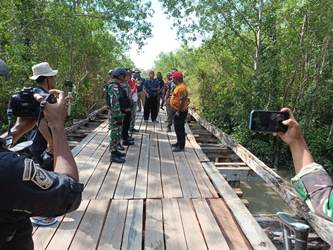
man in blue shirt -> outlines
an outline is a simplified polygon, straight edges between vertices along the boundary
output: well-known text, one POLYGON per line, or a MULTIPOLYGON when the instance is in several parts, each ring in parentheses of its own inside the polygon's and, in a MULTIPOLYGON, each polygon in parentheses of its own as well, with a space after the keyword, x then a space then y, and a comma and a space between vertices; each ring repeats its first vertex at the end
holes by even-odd
POLYGON ((144 84, 143 91, 145 95, 144 114, 144 120, 147 122, 149 118, 150 113, 151 115, 151 119, 154 123, 155 122, 158 114, 158 102, 161 89, 160 83, 161 82, 154 78, 155 74, 154 71, 150 71, 149 74, 149 80, 145 80, 144 84))

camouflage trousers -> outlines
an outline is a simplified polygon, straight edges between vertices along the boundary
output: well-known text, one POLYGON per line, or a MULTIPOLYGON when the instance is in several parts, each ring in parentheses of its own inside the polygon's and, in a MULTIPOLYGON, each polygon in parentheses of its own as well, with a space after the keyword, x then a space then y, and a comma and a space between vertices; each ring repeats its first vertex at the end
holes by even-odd
POLYGON ((121 136, 122 126, 117 124, 116 122, 109 119, 109 135, 110 147, 110 151, 112 151, 116 150, 116 146, 120 143, 121 139, 121 136))

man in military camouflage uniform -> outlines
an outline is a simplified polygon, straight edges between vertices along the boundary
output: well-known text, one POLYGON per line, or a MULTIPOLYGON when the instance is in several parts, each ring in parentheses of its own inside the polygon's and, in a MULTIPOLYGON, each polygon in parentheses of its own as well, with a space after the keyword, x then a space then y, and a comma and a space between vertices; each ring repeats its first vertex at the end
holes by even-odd
POLYGON ((111 161, 119 163, 123 163, 125 160, 124 158, 125 154, 118 151, 118 146, 121 140, 122 128, 123 115, 121 111, 120 104, 120 83, 124 81, 127 71, 123 68, 117 67, 109 72, 109 74, 112 78, 107 88, 107 92, 109 99, 108 106, 109 104, 109 135, 110 141, 111 161))
POLYGON ((281 111, 289 112, 291 118, 282 122, 289 128, 286 133, 279 132, 278 134, 283 141, 287 143, 290 147, 293 159, 296 175, 292 180, 292 182, 296 191, 300 197, 308 206, 310 210, 323 217, 330 220, 333 220, 333 182, 331 178, 322 166, 314 162, 314 161, 303 136, 299 125, 292 113, 288 108, 283 108, 281 111))

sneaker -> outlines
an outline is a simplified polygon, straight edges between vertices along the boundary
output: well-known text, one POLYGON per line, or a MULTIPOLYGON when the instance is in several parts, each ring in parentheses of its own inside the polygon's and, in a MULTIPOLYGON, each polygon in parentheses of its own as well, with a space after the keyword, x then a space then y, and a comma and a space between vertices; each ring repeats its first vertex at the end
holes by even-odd
POLYGON ((39 226, 46 227, 51 226, 58 222, 56 218, 50 217, 31 217, 30 219, 32 224, 34 225, 32 226, 39 226))
POLYGON ((174 152, 182 152, 185 150, 183 149, 185 148, 181 147, 178 146, 174 148, 173 151, 174 152))
POLYGON ((127 146, 134 145, 134 141, 128 140, 124 141, 123 140, 123 145, 127 146))
POLYGON ((139 130, 134 128, 130 130, 132 131, 130 132, 137 133, 139 132, 139 130))
POLYGON ((110 161, 118 163, 124 163, 125 161, 125 159, 124 158, 120 156, 115 153, 117 151, 115 151, 111 153, 110 161))
POLYGON ((172 147, 178 147, 178 143, 173 143, 175 144, 171 144, 172 147))

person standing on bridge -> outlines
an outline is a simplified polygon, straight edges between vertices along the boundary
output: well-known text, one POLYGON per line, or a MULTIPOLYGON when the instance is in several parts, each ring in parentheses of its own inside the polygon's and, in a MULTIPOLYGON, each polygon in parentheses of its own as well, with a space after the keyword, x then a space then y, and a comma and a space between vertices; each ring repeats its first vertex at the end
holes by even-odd
POLYGON ((109 71, 109 76, 110 75, 112 79, 108 86, 107 91, 109 98, 108 105, 109 103, 109 131, 110 147, 111 155, 110 160, 113 162, 121 163, 125 162, 124 154, 117 150, 119 143, 120 145, 123 120, 123 114, 120 107, 120 94, 121 88, 120 83, 124 81, 126 76, 127 71, 123 68, 118 67, 109 71))
POLYGON ((173 110, 170 105, 170 100, 174 90, 176 86, 174 82, 171 78, 172 73, 168 73, 167 78, 167 82, 165 86, 164 97, 166 107, 167 115, 167 132, 171 132, 171 127, 173 123, 174 115, 175 112, 173 110))
POLYGON ((143 90, 145 95, 144 114, 144 119, 147 123, 150 114, 152 122, 156 122, 156 120, 158 113, 159 106, 158 103, 160 91, 161 90, 160 83, 156 78, 155 80, 155 75, 154 71, 150 71, 149 74, 149 80, 145 80, 143 90))
POLYGON ((173 152, 179 152, 184 151, 185 145, 185 139, 186 135, 185 130, 185 125, 186 119, 188 112, 188 107, 190 102, 189 97, 189 93, 187 87, 184 82, 183 78, 183 74, 179 71, 172 72, 172 79, 176 85, 171 97, 170 102, 171 108, 175 111, 174 118, 174 127, 177 139, 177 143, 172 145, 174 147, 173 152))
POLYGON ((333 182, 331 178, 322 166, 314 162, 313 158, 302 133, 300 126, 294 117, 290 109, 284 107, 281 112, 289 112, 290 119, 281 122, 289 127, 286 133, 278 132, 277 135, 286 143, 290 146, 296 175, 292 180, 293 186, 300 197, 308 206, 310 210, 323 217, 333 221, 333 182))
POLYGON ((137 82, 137 95, 138 99, 137 102, 138 108, 138 112, 141 112, 143 108, 144 104, 144 100, 143 87, 145 79, 141 77, 141 71, 137 68, 136 68, 132 71, 134 71, 134 77, 133 77, 137 82))

